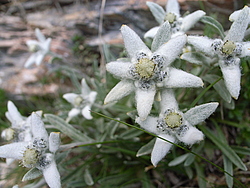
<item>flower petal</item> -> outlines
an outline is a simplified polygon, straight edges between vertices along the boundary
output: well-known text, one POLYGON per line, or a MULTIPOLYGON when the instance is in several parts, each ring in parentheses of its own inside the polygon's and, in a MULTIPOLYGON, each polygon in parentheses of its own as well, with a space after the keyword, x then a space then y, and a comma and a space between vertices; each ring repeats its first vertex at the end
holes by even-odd
POLYGON ((137 110, 138 114, 141 119, 144 120, 146 119, 150 112, 154 101, 154 98, 156 93, 156 89, 153 85, 152 88, 151 88, 147 90, 143 90, 139 88, 136 89, 136 97, 135 95, 137 110))
POLYGON ((54 160, 52 160, 50 164, 48 165, 50 166, 48 166, 43 169, 42 168, 44 178, 50 188, 61 188, 60 175, 57 168, 56 164, 54 160))
POLYGON ((166 6, 166 12, 168 13, 172 12, 170 13, 174 13, 177 17, 180 17, 180 8, 179 4, 177 0, 168 0, 166 6))
POLYGON ((32 112, 31 117, 31 130, 34 138, 46 140, 44 141, 48 141, 48 134, 46 130, 43 122, 41 118, 41 116, 40 116, 34 112, 32 112))
POLYGON ((180 30, 185 32, 189 30, 190 28, 194 26, 195 23, 199 21, 201 17, 202 17, 206 14, 205 12, 201 10, 198 10, 188 15, 183 18, 181 28, 180 30))
POLYGON ((212 39, 207 38, 209 37, 193 36, 188 36, 187 38, 187 42, 193 46, 196 50, 200 52, 204 52, 206 54, 210 56, 214 56, 215 54, 215 53, 212 47, 212 44, 214 40, 212 39))
POLYGON ((9 144, 8 144, 1 146, 0 147, 0 157, 3 158, 4 158, 21 159, 23 155, 24 150, 25 150, 29 143, 27 142, 17 142, 9 144))
POLYGON ((37 55, 38 54, 35 53, 31 54, 31 55, 27 60, 24 65, 25 68, 28 68, 29 67, 36 62, 36 59, 37 55))
POLYGON ((185 35, 179 35, 179 36, 172 38, 169 41, 158 48, 155 53, 161 55, 161 56, 165 56, 167 59, 167 61, 165 65, 163 66, 167 66, 175 60, 182 51, 183 48, 186 43, 187 36, 185 35))
POLYGON ((46 40, 45 36, 41 33, 40 29, 36 28, 35 31, 35 33, 37 38, 40 42, 44 42, 46 40))
POLYGON ((76 116, 80 113, 80 109, 74 108, 73 108, 69 111, 68 116, 71 118, 76 116))
POLYGON ((157 50, 160 46, 167 42, 168 42, 171 37, 171 27, 168 21, 165 22, 161 25, 154 38, 151 46, 151 51, 153 52, 157 50))
POLYGON ((196 128, 192 126, 188 126, 186 131, 185 129, 182 130, 184 131, 179 134, 176 134, 177 139, 178 139, 182 142, 188 145, 192 145, 203 140, 204 138, 204 137, 203 133, 196 128))
POLYGON ((214 102, 210 102, 212 103, 203 104, 192 108, 186 112, 184 114, 184 119, 186 119, 189 123, 189 124, 193 126, 198 124, 202 122, 206 119, 215 111, 219 104, 220 103, 214 102))
POLYGON ((106 104, 108 103, 117 101, 122 98, 128 95, 134 91, 135 89, 134 83, 130 80, 123 80, 121 81, 109 92, 104 100, 104 104, 106 104))
POLYGON ((240 65, 240 60, 241 59, 237 58, 235 59, 235 63, 231 65, 225 65, 225 63, 221 61, 219 62, 225 83, 226 86, 229 92, 234 99, 238 99, 238 98, 240 91, 241 74, 240 65))
POLYGON ((161 92, 161 100, 160 104, 161 108, 161 114, 165 112, 168 109, 176 109, 177 111, 178 107, 178 104, 175 97, 174 93, 172 89, 163 89, 161 92))
POLYGON ((168 75, 166 79, 164 79, 163 83, 166 88, 182 88, 197 87, 201 87, 204 85, 201 79, 198 77, 184 71, 170 67, 168 73, 168 75))
POLYGON ((233 23, 230 28, 230 29, 227 34, 225 38, 224 37, 224 41, 228 40, 230 41, 237 42, 241 42, 243 40, 245 32, 248 26, 250 18, 249 19, 249 14, 250 10, 246 5, 239 14, 237 18, 233 23))
POLYGON ((84 96, 90 95, 88 94, 92 91, 91 90, 88 85, 87 86, 86 80, 84 77, 81 81, 81 85, 82 89, 81 87, 81 92, 83 95, 84 96))
POLYGON ((92 116, 91 114, 91 110, 90 112, 91 108, 90 105, 86 105, 82 110, 82 114, 85 118, 89 120, 94 118, 92 116))
POLYGON ((88 102, 92 105, 94 102, 96 98, 97 94, 97 92, 93 91, 91 91, 88 97, 88 102))
POLYGON ((70 103, 74 105, 75 98, 80 95, 73 93, 67 93, 63 95, 63 98, 69 102, 70 103))
MULTIPOLYGON (((159 161, 160 161, 164 158, 171 148, 172 146, 172 144, 163 140, 159 138, 157 138, 153 149, 151 155, 151 160, 152 164, 156 167, 159 161)), ((175 138, 172 136, 165 134, 160 134, 159 136, 165 139, 171 141, 169 142, 175 143, 175 138)))
POLYGON ((35 61, 37 66, 39 66, 42 62, 44 58, 45 54, 39 51, 35 53, 37 54, 36 57, 35 61))
POLYGON ((144 34, 144 38, 154 38, 160 27, 154 27, 152 28, 144 34))
POLYGON ((146 3, 150 10, 153 15, 158 23, 161 24, 163 23, 166 12, 165 11, 161 6, 153 2, 151 2, 147 1, 146 3))
POLYGON ((130 67, 133 65, 129 62, 125 62, 117 61, 113 61, 115 62, 111 62, 106 65, 106 70, 115 76, 119 78, 124 78, 133 79, 132 75, 129 73, 130 69, 130 67))
POLYGON ((243 44, 242 49, 242 53, 241 51, 240 57, 243 57, 250 56, 250 42, 243 42, 245 43, 241 43, 243 44))
POLYGON ((150 54, 151 52, 147 46, 144 43, 138 35, 131 29, 128 26, 124 25, 121 28, 121 32, 124 40, 125 46, 126 49, 131 59, 136 59, 136 54, 137 56, 138 52, 143 52, 147 54, 150 54))
POLYGON ((49 138, 49 151, 53 153, 55 153, 58 149, 60 146, 61 141, 60 140, 60 132, 51 132, 49 138))
POLYGON ((18 110, 17 108, 12 101, 8 101, 7 106, 8 111, 7 113, 7 117, 11 123, 15 124, 14 125, 24 121, 23 117, 22 116, 18 110))
POLYGON ((135 121, 141 126, 141 128, 145 129, 145 130, 154 134, 158 134, 157 127, 156 129, 158 117, 156 117, 148 116, 146 120, 141 120, 140 116, 139 118, 138 116, 135 121))

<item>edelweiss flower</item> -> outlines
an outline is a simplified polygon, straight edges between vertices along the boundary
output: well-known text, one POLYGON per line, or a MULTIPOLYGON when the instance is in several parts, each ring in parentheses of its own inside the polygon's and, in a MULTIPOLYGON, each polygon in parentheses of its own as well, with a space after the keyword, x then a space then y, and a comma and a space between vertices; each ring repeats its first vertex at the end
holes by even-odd
POLYGON ((33 138, 30 142, 26 141, 13 143, 1 146, 0 147, 0 158, 11 158, 21 160, 21 164, 25 167, 30 168, 36 168, 42 171, 44 177, 49 187, 54 188, 60 188, 61 186, 59 173, 57 169, 54 157, 55 153, 59 147, 60 143, 59 133, 52 132, 49 137, 44 125, 44 124, 39 115, 33 112, 29 120, 31 125, 31 130, 33 138))
POLYGON ((37 27, 35 30, 35 32, 36 36, 38 40, 39 41, 33 40, 29 40, 25 43, 28 45, 30 51, 34 53, 29 57, 24 66, 27 68, 31 66, 31 65, 35 63, 37 66, 40 65, 44 57, 48 54, 50 50, 51 38, 46 39, 45 37, 37 27))
MULTIPOLYGON (((203 133, 193 126, 205 120, 207 118, 214 112, 218 105, 218 103, 216 102, 209 103, 197 106, 191 109, 184 113, 179 110, 177 102, 172 91, 166 88, 162 93, 161 110, 159 117, 155 117, 149 116, 146 120, 142 121, 139 117, 135 120, 142 128, 163 138, 173 143, 183 142, 188 145, 192 145, 204 139, 203 133)), ((157 137, 151 155, 151 161, 154 166, 157 166, 158 162, 168 153, 172 146, 172 144, 163 140, 157 137)))
MULTIPOLYGON (((206 14, 203 10, 198 10, 184 17, 181 17, 179 4, 177 0, 168 0, 166 6, 166 11, 159 5, 155 3, 151 2, 146 3, 150 9, 150 10, 158 23, 161 24, 166 21, 170 23, 172 30, 172 34, 175 34, 172 36, 180 35, 178 34, 183 34, 191 28, 195 23, 199 21, 201 17, 202 17, 206 14)), ((160 27, 154 27, 144 34, 144 38, 154 38, 159 28, 160 27)))
POLYGON ((133 92, 135 92, 135 96, 138 114, 142 119, 146 119, 151 110, 155 95, 158 88, 195 87, 201 87, 203 83, 200 78, 180 70, 168 66, 177 58, 177 57, 182 51, 182 49, 186 42, 186 35, 181 35, 171 39, 159 47, 155 48, 155 51, 150 51, 148 48, 136 33, 127 26, 123 25, 121 29, 126 49, 130 57, 130 61, 123 61, 119 60, 106 64, 107 71, 122 79, 108 94, 104 100, 104 104, 116 101, 128 95, 133 92))
POLYGON ((230 29, 227 34, 223 40, 219 39, 210 39, 206 37, 192 36, 188 36, 188 43, 194 46, 196 50, 201 51, 210 56, 217 56, 219 59, 219 65, 221 69, 224 78, 225 84, 229 92, 233 98, 237 99, 239 95, 240 89, 241 72, 240 69, 240 57, 250 56, 250 42, 242 42, 243 38, 244 38, 244 34, 248 25, 250 17, 249 16, 250 9, 246 6, 240 13, 236 20, 232 24, 230 29))
POLYGON ((81 94, 69 93, 63 95, 64 100, 65 99, 74 106, 70 112, 68 113, 68 117, 66 121, 69 122, 72 118, 76 116, 80 113, 87 119, 92 119, 91 112, 90 114, 91 107, 93 104, 96 98, 97 92, 91 90, 87 84, 85 79, 83 78, 81 82, 82 87, 81 90, 81 94))

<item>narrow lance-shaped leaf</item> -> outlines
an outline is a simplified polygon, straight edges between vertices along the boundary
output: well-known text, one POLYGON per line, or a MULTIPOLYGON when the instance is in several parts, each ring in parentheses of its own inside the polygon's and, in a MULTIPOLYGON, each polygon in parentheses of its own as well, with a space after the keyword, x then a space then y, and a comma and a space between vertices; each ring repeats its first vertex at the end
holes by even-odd
POLYGON ((226 183, 227 181, 228 188, 232 188, 233 186, 233 165, 231 161, 229 160, 227 156, 223 155, 223 158, 224 170, 230 174, 232 176, 229 176, 229 175, 225 173, 226 183))
POLYGON ((89 142, 94 140, 92 139, 85 134, 80 132, 80 131, 76 129, 71 125, 67 123, 61 118, 55 115, 51 114, 44 114, 45 118, 55 127, 63 133, 70 137, 71 139, 84 142, 89 141, 89 142))
POLYGON ((22 181, 32 180, 37 178, 42 175, 42 171, 41 171, 36 168, 33 168, 31 169, 23 176, 22 181))
POLYGON ((137 157, 149 154, 152 152, 153 147, 155 143, 155 140, 157 139, 152 139, 150 142, 143 146, 139 149, 136 155, 137 157))
POLYGON ((225 36, 223 27, 218 21, 213 18, 209 16, 204 16, 199 20, 202 22, 211 26, 217 30, 222 38, 226 37, 225 36))

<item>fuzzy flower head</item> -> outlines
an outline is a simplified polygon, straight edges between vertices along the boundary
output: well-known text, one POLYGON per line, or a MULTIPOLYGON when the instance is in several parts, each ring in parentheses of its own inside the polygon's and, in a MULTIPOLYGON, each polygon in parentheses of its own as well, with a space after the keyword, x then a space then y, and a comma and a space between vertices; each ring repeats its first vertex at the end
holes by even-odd
POLYGON ((21 161, 21 165, 28 168, 36 168, 41 171, 49 187, 54 188, 60 188, 61 186, 59 173, 57 169, 54 157, 56 152, 60 145, 60 140, 59 133, 52 132, 49 137, 45 128, 42 119, 41 121, 41 116, 34 112, 33 112, 29 119, 31 127, 31 131, 33 136, 32 140, 29 141, 17 142, 1 146, 0 147, 0 157, 4 158, 8 158, 17 159, 21 161))
MULTIPOLYGON (((181 142, 187 145, 192 145, 203 140, 204 134, 193 126, 200 123, 210 116, 214 112, 218 105, 218 103, 214 102, 201 105, 195 107, 191 109, 184 113, 178 109, 178 105, 173 94, 172 90, 167 89, 162 92, 163 99, 161 106, 161 112, 159 117, 148 116, 147 120, 141 121, 140 117, 135 120, 140 126, 146 130, 159 136, 173 143, 181 142)), ((151 161, 154 166, 157 166, 158 162, 171 150, 172 144, 163 140, 157 137, 151 155, 151 161)))
POLYGON ((230 29, 223 40, 219 39, 210 39, 206 37, 192 36, 188 36, 188 43, 194 46, 196 50, 204 52, 206 55, 214 57, 214 56, 218 57, 218 61, 222 72, 226 87, 233 98, 237 99, 239 95, 240 89, 240 80, 241 75, 240 66, 240 58, 250 56, 250 42, 242 42, 246 30, 250 19, 250 9, 246 6, 238 15, 236 20, 232 24, 230 29))
MULTIPOLYGON (((168 0, 166 6, 166 10, 165 10, 159 5, 155 3, 151 2, 147 2, 147 5, 152 13, 156 20, 160 25, 166 21, 170 22, 171 27, 171 31, 174 37, 175 36, 181 34, 183 34, 191 28, 197 22, 205 15, 205 12, 201 10, 196 11, 184 17, 181 17, 180 12, 180 8, 179 4, 177 0, 168 0)), ((154 38, 159 28, 160 27, 154 27, 147 32, 145 33, 144 38, 154 38)))
POLYGON ((36 36, 38 40, 39 41, 33 40, 28 40, 26 43, 29 49, 29 51, 33 53, 28 59, 25 63, 25 68, 27 68, 34 64, 38 65, 36 66, 40 65, 44 58, 49 52, 50 50, 51 38, 46 39, 45 37, 37 27, 35 30, 35 32, 36 36))
POLYGON ((167 41, 163 36, 167 37, 164 33, 169 33, 170 26, 168 22, 165 22, 160 29, 153 41, 152 46, 152 50, 149 49, 135 32, 127 26, 123 25, 121 29, 126 49, 130 59, 116 61, 108 63, 106 66, 108 72, 121 79, 121 81, 109 92, 104 101, 105 104, 117 101, 135 91, 136 104, 138 114, 142 119, 146 119, 151 110, 155 95, 159 88, 196 87, 201 87, 203 84, 200 78, 180 70, 173 68, 169 66, 178 56, 182 51, 182 49, 186 42, 186 35, 181 35, 167 41))
POLYGON ((85 118, 89 120, 93 118, 91 115, 90 111, 93 104, 96 98, 97 92, 91 90, 87 84, 85 79, 83 78, 81 82, 81 86, 82 86, 81 90, 81 94, 69 93, 64 94, 63 97, 66 100, 73 105, 73 106, 72 110, 68 113, 68 117, 66 121, 68 122, 74 117, 81 113, 85 118))

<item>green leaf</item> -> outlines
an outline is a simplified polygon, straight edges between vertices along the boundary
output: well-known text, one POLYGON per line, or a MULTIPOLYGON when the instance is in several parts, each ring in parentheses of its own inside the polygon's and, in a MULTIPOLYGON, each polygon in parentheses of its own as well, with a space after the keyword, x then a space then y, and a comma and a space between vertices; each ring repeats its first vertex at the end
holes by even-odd
POLYGON ((168 164, 168 166, 175 166, 180 164, 185 161, 190 154, 191 153, 187 153, 187 154, 182 155, 175 158, 173 159, 175 160, 170 161, 168 164))
POLYGON ((85 169, 84 173, 83 177, 84 175, 84 179, 87 185, 92 186, 90 185, 94 185, 94 182, 90 173, 88 169, 85 169))
POLYGON ((158 23, 161 24, 163 23, 165 15, 166 14, 164 9, 159 5, 155 3, 151 2, 146 2, 147 5, 155 18, 158 23))
POLYGON ((135 129, 129 129, 125 131, 119 135, 119 137, 125 140, 130 139, 132 139, 142 134, 143 134, 143 132, 139 130, 135 129))
MULTIPOLYGON (((230 103, 232 99, 230 94, 227 89, 223 80, 218 81, 216 84, 213 85, 213 86, 217 93, 228 103, 230 103)), ((204 80, 210 83, 211 84, 213 83, 220 78, 219 76, 211 74, 207 74, 203 77, 203 81, 204 80)))
POLYGON ((191 154, 187 157, 187 158, 184 163, 184 166, 189 166, 193 163, 195 159, 195 155, 191 154))
POLYGON ((154 146, 155 142, 156 139, 152 139, 150 142, 143 146, 139 149, 136 155, 137 157, 149 154, 151 153, 154 146))
POLYGON ((213 18, 209 16, 204 16, 199 20, 202 22, 211 26, 216 29, 222 38, 222 40, 225 36, 223 27, 218 21, 213 18))
POLYGON ((232 188, 233 186, 233 165, 231 161, 231 160, 228 159, 228 156, 227 158, 224 154, 223 157, 224 170, 230 174, 231 175, 229 175, 225 173, 226 183, 227 181, 228 188, 232 188))
POLYGON ((72 139, 76 141, 87 142, 92 142, 93 140, 85 134, 80 132, 80 131, 76 129, 71 125, 66 122, 61 118, 55 115, 51 114, 45 114, 44 117, 57 129, 63 133, 68 136, 72 139))
POLYGON ((250 155, 250 148, 246 147, 236 146, 231 146, 232 149, 237 153, 245 155, 250 155))
POLYGON ((208 138, 222 151, 224 155, 228 157, 232 162, 233 163, 239 168, 245 171, 247 170, 246 166, 245 165, 239 157, 229 145, 220 140, 216 134, 209 129, 203 126, 199 126, 199 127, 208 138))
POLYGON ((23 176, 22 181, 32 180, 36 178, 37 178, 42 175, 42 171, 41 171, 36 168, 33 168, 31 169, 23 176))
POLYGON ((207 182, 205 178, 204 172, 204 168, 202 166, 195 162, 194 164, 195 164, 196 173, 198 177, 198 184, 200 188, 208 187, 206 185, 207 182))

